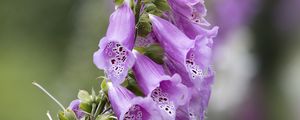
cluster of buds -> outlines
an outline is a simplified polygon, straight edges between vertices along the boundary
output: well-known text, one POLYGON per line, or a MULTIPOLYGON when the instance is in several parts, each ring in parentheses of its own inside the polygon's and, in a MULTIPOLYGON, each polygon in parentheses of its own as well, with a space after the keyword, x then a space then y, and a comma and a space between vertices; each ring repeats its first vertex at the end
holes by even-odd
POLYGON ((205 20, 206 10, 203 0, 115 0, 116 5, 115 10, 110 17, 109 24, 106 34, 100 41, 99 46, 99 50, 94 53, 93 59, 94 63, 100 70, 104 70, 104 74, 100 93, 97 96, 93 91, 91 95, 85 91, 80 91, 78 96, 79 100, 73 101, 68 109, 58 115, 61 120, 104 120, 108 119, 131 120, 203 120, 204 118, 211 92, 211 86, 215 74, 211 64, 213 43, 213 38, 217 35, 218 27, 210 27, 210 24, 205 20))

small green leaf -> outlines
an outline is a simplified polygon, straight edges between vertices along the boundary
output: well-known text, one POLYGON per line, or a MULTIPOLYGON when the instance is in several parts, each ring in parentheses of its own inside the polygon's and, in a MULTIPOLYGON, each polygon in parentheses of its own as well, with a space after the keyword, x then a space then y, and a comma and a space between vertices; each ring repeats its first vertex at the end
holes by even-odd
POLYGON ((92 101, 91 97, 88 92, 84 90, 80 90, 78 94, 78 98, 83 102, 87 103, 92 101))
POLYGON ((120 5, 123 4, 124 0, 114 0, 114 2, 116 5, 120 5))
POLYGON ((169 4, 168 4, 167 0, 154 0, 154 2, 153 2, 156 6, 157 8, 163 11, 167 11, 170 10, 169 4))

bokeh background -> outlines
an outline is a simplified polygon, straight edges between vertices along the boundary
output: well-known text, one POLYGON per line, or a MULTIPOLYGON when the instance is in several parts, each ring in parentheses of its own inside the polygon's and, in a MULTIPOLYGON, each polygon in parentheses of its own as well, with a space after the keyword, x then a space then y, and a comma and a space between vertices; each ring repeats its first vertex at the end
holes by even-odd
MULTIPOLYGON (((113 4, 111 0, 0 0, 0 120, 47 120, 46 113, 49 110, 53 117, 61 108, 30 83, 36 81, 42 85, 66 106, 72 100, 76 98, 78 90, 83 89, 89 90, 92 88, 99 89, 99 82, 96 78, 102 74, 92 63, 92 54, 97 48, 99 40, 105 33, 109 16, 113 11, 113 4)), ((217 74, 207 115, 207 120, 300 120, 300 102, 300 31, 300 0, 206 0, 208 11, 207 19, 214 25, 220 26, 219 36, 216 40, 214 61, 217 74)))

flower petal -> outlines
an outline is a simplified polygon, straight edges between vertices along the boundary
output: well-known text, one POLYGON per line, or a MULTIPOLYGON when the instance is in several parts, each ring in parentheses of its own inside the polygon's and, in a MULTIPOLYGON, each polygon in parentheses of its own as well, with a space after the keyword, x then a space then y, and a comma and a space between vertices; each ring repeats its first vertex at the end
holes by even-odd
POLYGON ((118 42, 110 41, 106 38, 103 38, 100 42, 100 49, 94 53, 94 62, 99 69, 104 69, 109 79, 115 84, 120 84, 124 81, 126 76, 127 76, 128 71, 133 65, 135 61, 135 59, 131 51, 118 42))
POLYGON ((108 27, 106 35, 107 39, 118 42, 123 45, 127 48, 131 50, 133 48, 134 42, 135 24, 135 20, 133 12, 129 6, 128 4, 124 4, 120 6, 116 9, 116 10, 110 17, 109 27, 108 27))

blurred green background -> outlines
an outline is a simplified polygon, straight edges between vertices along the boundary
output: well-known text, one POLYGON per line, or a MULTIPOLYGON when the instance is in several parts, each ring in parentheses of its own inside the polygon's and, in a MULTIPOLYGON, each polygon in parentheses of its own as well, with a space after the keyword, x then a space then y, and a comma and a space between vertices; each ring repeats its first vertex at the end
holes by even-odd
POLYGON ((66 106, 68 105, 71 100, 76 98, 79 89, 85 89, 90 90, 93 86, 96 90, 98 87, 98 81, 95 79, 102 74, 93 64, 92 59, 93 52, 97 49, 97 45, 101 37, 105 32, 109 15, 113 10, 112 3, 108 2, 105 3, 101 0, 89 0, 85 1, 79 0, 28 0, 24 1, 20 0, 1 0, 0 3, 0 96, 0 107, 1 105, 0 116, 0 120, 16 120, 20 119, 27 120, 46 120, 45 112, 49 110, 51 114, 57 113, 59 109, 55 103, 30 83, 36 81, 42 85, 66 106))
MULTIPOLYGON (((93 52, 97 50, 99 40, 105 33, 107 26, 109 16, 113 11, 113 4, 111 0, 2 0, 0 2, 0 107, 0 120, 47 120, 46 113, 49 110, 53 117, 58 112, 60 108, 44 94, 31 84, 32 81, 38 82, 44 87, 66 106, 68 106, 69 102, 76 98, 78 90, 83 89, 89 90, 92 88, 99 89, 99 83, 96 78, 103 73, 93 65, 92 58, 93 52)), ((276 21, 276 16, 281 13, 276 14, 276 9, 282 1, 279 0, 261 0, 254 9, 259 9, 249 24, 241 25, 230 32, 228 36, 220 39, 230 39, 222 42, 225 45, 220 45, 220 51, 228 51, 228 53, 219 53, 221 57, 217 57, 216 63, 217 77, 213 90, 214 91, 208 113, 208 120, 299 120, 300 102, 299 75, 300 69, 299 38, 299 24, 294 24, 290 25, 294 29, 276 27, 278 23, 286 23, 276 21), (240 77, 241 74, 245 76, 240 77)), ((209 10, 208 14, 214 15, 216 11, 213 10, 215 3, 211 2, 207 0, 207 5, 209 10)), ((297 9, 293 9, 286 13, 297 15, 297 9)), ((296 0, 289 0, 285 2, 298 1, 296 0)))

